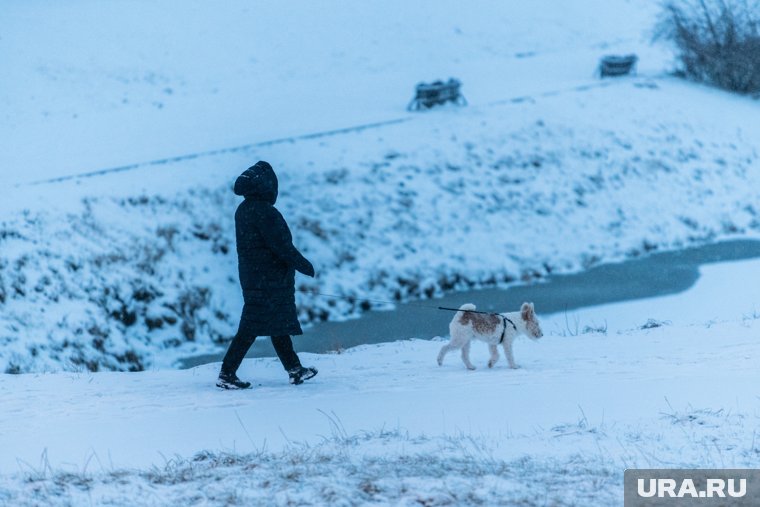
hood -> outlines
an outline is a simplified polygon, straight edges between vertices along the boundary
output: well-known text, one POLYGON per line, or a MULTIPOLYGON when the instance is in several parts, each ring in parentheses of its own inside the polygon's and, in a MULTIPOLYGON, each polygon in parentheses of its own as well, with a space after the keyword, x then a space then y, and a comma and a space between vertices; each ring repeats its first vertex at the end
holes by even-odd
POLYGON ((234 187, 234 193, 243 196, 248 199, 264 201, 274 205, 276 201, 278 193, 278 180, 270 164, 264 161, 259 161, 253 166, 249 168, 240 175, 235 182, 234 187))

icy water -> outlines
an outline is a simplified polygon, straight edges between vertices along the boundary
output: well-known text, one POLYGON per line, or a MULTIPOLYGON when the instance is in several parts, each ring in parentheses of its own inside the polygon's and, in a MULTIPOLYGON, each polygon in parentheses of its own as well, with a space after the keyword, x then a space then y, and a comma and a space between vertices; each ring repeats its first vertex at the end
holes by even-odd
MULTIPOLYGON (((436 306, 457 307, 467 302, 476 304, 479 310, 503 312, 516 310, 523 301, 534 301, 537 313, 544 315, 591 306, 679 293, 693 286, 699 277, 698 266, 705 264, 740 260, 760 257, 760 241, 748 240, 734 240, 676 251, 651 254, 645 257, 597 266, 577 274, 548 276, 535 284, 475 290, 453 293, 438 299, 398 304, 393 311, 369 311, 358 319, 342 322, 324 322, 304 330, 304 335, 294 338, 296 351, 323 353, 365 344, 386 342, 415 337, 425 339, 447 335, 452 312, 437 310, 436 306)), ((219 353, 182 359, 180 367, 187 368, 221 360, 225 351, 219 353)), ((264 357, 275 356, 268 339, 258 339, 246 357, 264 357)))

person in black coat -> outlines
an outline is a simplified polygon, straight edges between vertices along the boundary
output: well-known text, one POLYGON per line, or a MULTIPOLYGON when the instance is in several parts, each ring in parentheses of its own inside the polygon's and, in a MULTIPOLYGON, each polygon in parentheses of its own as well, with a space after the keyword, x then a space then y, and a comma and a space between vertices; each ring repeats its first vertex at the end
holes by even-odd
POLYGON ((238 331, 231 343, 223 361, 217 385, 227 389, 242 389, 250 387, 250 383, 242 381, 237 377, 236 372, 257 336, 270 336, 275 350, 292 383, 299 384, 318 373, 315 368, 304 368, 293 348, 291 336, 302 334, 295 305, 295 270, 313 278, 315 274, 312 264, 293 246, 291 232, 282 215, 274 206, 278 193, 278 180, 270 164, 260 161, 239 175, 234 186, 235 194, 243 196, 244 200, 237 209, 235 216, 239 274, 244 300, 244 305, 238 331))

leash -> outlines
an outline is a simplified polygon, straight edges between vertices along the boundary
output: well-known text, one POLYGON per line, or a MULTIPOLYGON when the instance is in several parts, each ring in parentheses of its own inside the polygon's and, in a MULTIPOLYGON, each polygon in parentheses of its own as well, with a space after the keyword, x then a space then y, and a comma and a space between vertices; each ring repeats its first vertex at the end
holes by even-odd
MULTIPOLYGON (((428 309, 459 312, 457 311, 480 314, 497 316, 502 319, 504 328, 501 334, 499 345, 503 342, 507 328, 507 323, 511 324, 515 331, 517 331, 517 327, 511 319, 499 313, 474 310, 464 310, 456 308, 426 305, 414 303, 404 303, 408 306, 411 306, 419 308, 428 309)), ((384 304, 389 304, 394 305, 400 303, 389 301, 366 298, 357 298, 353 296, 345 296, 323 293, 317 291, 305 289, 296 289, 303 293, 337 299, 372 302, 384 304)))

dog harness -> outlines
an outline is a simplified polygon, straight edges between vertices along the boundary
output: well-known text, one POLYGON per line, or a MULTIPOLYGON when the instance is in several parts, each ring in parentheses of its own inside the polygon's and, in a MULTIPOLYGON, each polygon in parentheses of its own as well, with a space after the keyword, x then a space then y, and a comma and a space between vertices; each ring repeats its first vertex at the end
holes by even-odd
POLYGON ((515 331, 517 331, 516 325, 507 317, 503 315, 499 315, 502 317, 503 321, 503 330, 499 341, 498 344, 502 344, 504 340, 507 328, 507 321, 511 324, 515 331))

